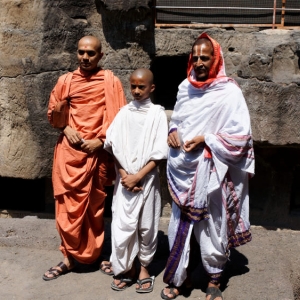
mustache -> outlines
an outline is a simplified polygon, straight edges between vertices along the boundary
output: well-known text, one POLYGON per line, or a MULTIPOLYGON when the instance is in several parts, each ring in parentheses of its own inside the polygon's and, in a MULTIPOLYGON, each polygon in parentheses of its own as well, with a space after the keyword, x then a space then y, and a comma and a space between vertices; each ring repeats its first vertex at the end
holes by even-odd
POLYGON ((205 66, 201 65, 203 66, 198 66, 194 68, 195 71, 204 70, 206 70, 205 66))

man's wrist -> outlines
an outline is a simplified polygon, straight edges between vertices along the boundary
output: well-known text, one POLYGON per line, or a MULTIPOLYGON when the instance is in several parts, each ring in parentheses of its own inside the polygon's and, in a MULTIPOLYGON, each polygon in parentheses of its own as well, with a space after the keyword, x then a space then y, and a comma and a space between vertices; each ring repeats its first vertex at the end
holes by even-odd
POLYGON ((103 148, 104 142, 102 138, 98 138, 99 142, 100 140, 100 146, 99 144, 100 149, 102 146, 103 148))

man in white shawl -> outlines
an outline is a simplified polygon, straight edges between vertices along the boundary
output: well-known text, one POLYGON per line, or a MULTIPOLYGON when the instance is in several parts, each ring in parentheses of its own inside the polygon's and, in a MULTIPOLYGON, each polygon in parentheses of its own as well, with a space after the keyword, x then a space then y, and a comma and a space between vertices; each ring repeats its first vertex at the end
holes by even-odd
POLYGON ((153 74, 149 69, 136 69, 130 77, 130 87, 134 100, 120 110, 107 132, 104 148, 112 153, 115 157, 118 173, 116 181, 112 206, 112 223, 111 227, 112 251, 110 260, 114 274, 114 280, 111 285, 113 290, 122 291, 133 283, 133 278, 137 276, 134 261, 137 256, 141 266, 136 286, 136 292, 141 293, 151 292, 153 290, 154 276, 149 276, 148 267, 154 256, 157 246, 157 237, 159 221, 161 210, 161 201, 159 187, 159 176, 157 168, 159 161, 167 158, 168 144, 167 146, 168 127, 166 115, 162 106, 153 104, 150 99, 150 93, 154 91, 153 74))
POLYGON ((195 236, 200 248, 201 257, 203 266, 208 275, 208 286, 206 292, 206 300, 222 300, 222 294, 219 288, 221 275, 229 256, 230 248, 239 246, 251 240, 249 217, 248 179, 254 174, 254 159, 249 112, 241 90, 233 79, 226 77, 223 57, 220 45, 204 32, 194 43, 189 59, 187 77, 180 85, 177 97, 177 101, 171 118, 168 141, 170 148, 167 167, 168 186, 173 200, 171 217, 168 234, 170 249, 170 254, 164 276, 164 282, 169 285, 161 291, 161 298, 166 299, 174 299, 182 292, 182 288, 191 285, 189 260, 191 251, 191 242, 195 236))

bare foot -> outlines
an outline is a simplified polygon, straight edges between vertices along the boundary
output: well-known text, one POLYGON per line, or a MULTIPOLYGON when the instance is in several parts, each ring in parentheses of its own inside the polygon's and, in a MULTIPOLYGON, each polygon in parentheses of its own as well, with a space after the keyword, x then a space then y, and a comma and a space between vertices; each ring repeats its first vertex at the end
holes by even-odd
POLYGON ((66 273, 70 270, 74 268, 74 261, 72 257, 65 257, 63 261, 63 263, 59 263, 58 265, 51 268, 50 270, 46 271, 43 277, 44 280, 50 280, 55 278, 61 275, 66 273))
POLYGON ((102 273, 109 275, 113 275, 113 269, 111 263, 108 261, 102 261, 100 265, 100 269, 102 273))
MULTIPOLYGON (((141 266, 140 273, 139 272, 139 277, 138 279, 140 280, 145 279, 150 277, 149 273, 146 267, 141 266)), ((152 285, 150 284, 152 283, 148 282, 143 284, 142 283, 141 288, 139 284, 136 285, 136 289, 147 289, 152 285)))
MULTIPOLYGON (((121 279, 120 278, 119 280, 117 275, 115 278, 114 276, 114 285, 121 289, 125 287, 127 284, 127 283, 123 281, 123 283, 121 279)), ((132 267, 132 269, 123 275, 123 278, 128 278, 133 279, 135 276, 136 271, 134 267, 132 267)))
MULTIPOLYGON (((210 283, 208 284, 208 288, 211 287, 219 289, 220 285, 219 284, 217 285, 210 283)), ((210 300, 212 296, 213 295, 209 294, 206 296, 206 300, 210 300)), ((216 300, 222 300, 222 297, 215 297, 217 298, 213 298, 216 300)))
POLYGON ((179 287, 175 287, 174 285, 174 287, 169 286, 167 287, 166 287, 162 290, 161 295, 162 293, 165 297, 166 298, 161 297, 164 299, 175 299, 180 293, 180 289, 179 287))

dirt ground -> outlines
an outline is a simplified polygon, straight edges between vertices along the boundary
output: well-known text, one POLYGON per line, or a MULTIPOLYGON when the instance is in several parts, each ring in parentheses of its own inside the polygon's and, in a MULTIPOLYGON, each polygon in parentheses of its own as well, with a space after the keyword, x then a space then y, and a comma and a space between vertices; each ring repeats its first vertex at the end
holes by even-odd
MULTIPOLYGON (((78 265, 75 271, 48 282, 42 280, 42 275, 47 269, 60 261, 62 257, 58 250, 59 238, 55 228, 55 223, 53 219, 40 219, 34 216, 27 216, 23 218, 0 218, 0 299, 8 300, 31 299, 39 300, 52 299, 80 300, 85 299, 105 300, 118 299, 126 300, 139 299, 160 299, 160 292, 164 285, 162 278, 168 252, 167 230, 168 218, 161 218, 159 230, 159 246, 151 267, 151 273, 156 276, 154 291, 148 294, 137 294, 133 286, 121 292, 113 291, 110 287, 113 278, 98 271, 98 264, 90 265, 78 265)), ((248 244, 231 251, 231 256, 223 277, 222 288, 224 299, 239 300, 251 300, 278 299, 283 300, 300 299, 300 232, 280 229, 273 230, 252 226, 253 240, 248 244)), ((188 294, 180 296, 176 299, 205 299, 205 293, 206 279, 200 262, 195 261, 195 269, 193 273, 194 289, 188 294)), ((110 252, 110 220, 106 218, 106 236, 103 257, 108 257, 110 252)))

